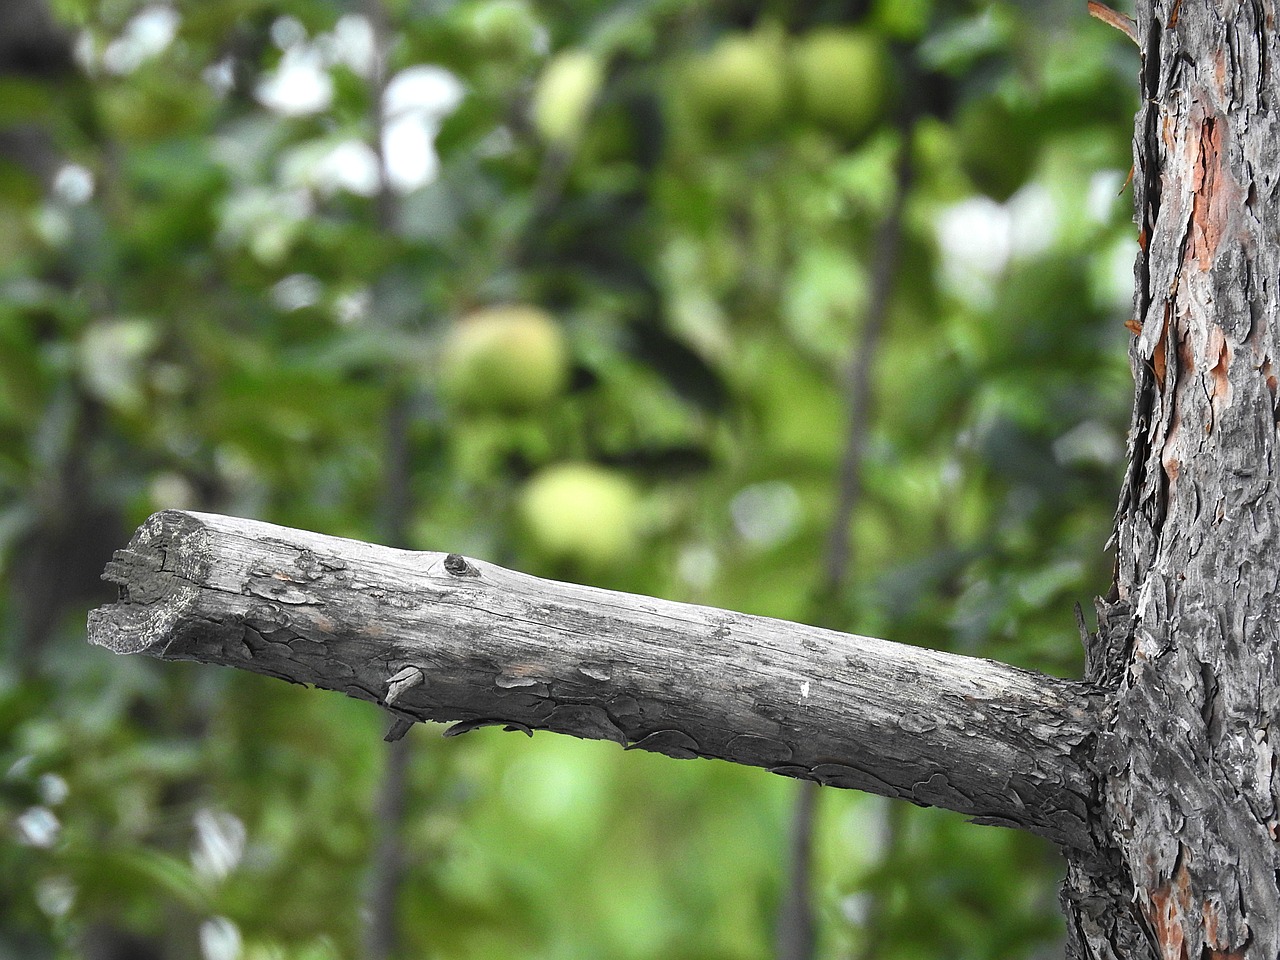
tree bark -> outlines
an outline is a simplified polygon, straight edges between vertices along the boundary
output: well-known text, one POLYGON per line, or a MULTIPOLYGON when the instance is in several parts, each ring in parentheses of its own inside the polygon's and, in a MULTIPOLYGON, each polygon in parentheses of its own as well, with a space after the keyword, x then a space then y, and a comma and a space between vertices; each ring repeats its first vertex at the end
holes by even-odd
POLYGON ((982 822, 1022 827, 1081 851, 1090 843, 1085 818, 1089 787, 1081 761, 1089 746, 1100 697, 1091 687, 992 662, 764 618, 534 578, 453 554, 405 551, 228 517, 168 511, 154 515, 108 567, 106 577, 120 585, 121 601, 90 613, 89 639, 118 652, 227 665, 331 689, 387 706, 407 721, 456 720, 448 735, 492 723, 604 739, 677 757, 714 757, 767 768, 781 774, 957 810, 982 822))
POLYGON ((1277 727, 1280 621, 1280 493, 1276 485, 1276 375, 1280 242, 1277 179, 1280 174, 1280 94, 1274 3, 1140 2, 1137 20, 1143 100, 1135 130, 1135 200, 1141 247, 1135 271, 1135 319, 1142 327, 1130 350, 1137 388, 1128 469, 1116 522, 1117 571, 1113 592, 1100 606, 1100 630, 1090 657, 1090 678, 1115 690, 1114 717, 1098 741, 1098 834, 1112 854, 1110 871, 1071 869, 1064 895, 1078 954, 1090 958, 1280 957, 1280 886, 1277 882, 1277 727))

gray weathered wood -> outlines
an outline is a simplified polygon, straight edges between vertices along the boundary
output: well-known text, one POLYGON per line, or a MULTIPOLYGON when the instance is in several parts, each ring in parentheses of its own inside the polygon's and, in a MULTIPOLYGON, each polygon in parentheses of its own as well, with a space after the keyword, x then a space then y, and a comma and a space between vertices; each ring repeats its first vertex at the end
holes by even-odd
POLYGON ((120 585, 121 601, 90 614, 90 639, 117 652, 221 664, 339 691, 386 706, 405 721, 459 721, 452 732, 490 723, 604 739, 681 758, 712 757, 768 768, 774 772, 956 810, 984 822, 1023 827, 1072 848, 1090 843, 1084 819, 1089 787, 1080 763, 1096 727, 1100 698, 1094 688, 997 663, 765 618, 540 579, 453 554, 404 551, 236 518, 172 511, 151 517, 109 566, 106 577, 120 585))

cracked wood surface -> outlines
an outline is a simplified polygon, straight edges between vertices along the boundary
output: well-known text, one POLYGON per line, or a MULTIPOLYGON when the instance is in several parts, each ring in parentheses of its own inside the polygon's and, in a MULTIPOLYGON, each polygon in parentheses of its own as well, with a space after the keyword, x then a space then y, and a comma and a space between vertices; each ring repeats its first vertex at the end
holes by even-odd
POLYGON ((1077 956, 1095 959, 1280 957, 1280 729, 1273 733, 1280 715, 1280 491, 1277 485, 1277 360, 1280 348, 1280 62, 1274 3, 1209 3, 1204 0, 1162 0, 1138 3, 1142 98, 1135 134, 1135 202, 1141 247, 1135 271, 1135 319, 1140 331, 1130 351, 1137 386, 1129 467, 1116 520, 1117 574, 1113 593, 1101 606, 1102 635, 1090 657, 1090 678, 1116 691, 1116 711, 1099 741, 1099 834, 1113 838, 1111 875, 1072 868, 1064 895, 1077 956))
POLYGON ((760 617, 535 578, 454 554, 411 552, 223 516, 168 511, 151 516, 109 566, 105 577, 120 585, 120 601, 90 613, 89 639, 114 651, 226 665, 334 690, 386 706, 398 718, 391 735, 401 734, 413 721, 455 721, 451 734, 490 724, 603 739, 680 758, 710 757, 763 767, 773 772, 955 810, 982 822, 1027 828, 1069 848, 1087 847, 1085 756, 1096 728, 1101 696, 1091 687, 1002 664, 760 617))

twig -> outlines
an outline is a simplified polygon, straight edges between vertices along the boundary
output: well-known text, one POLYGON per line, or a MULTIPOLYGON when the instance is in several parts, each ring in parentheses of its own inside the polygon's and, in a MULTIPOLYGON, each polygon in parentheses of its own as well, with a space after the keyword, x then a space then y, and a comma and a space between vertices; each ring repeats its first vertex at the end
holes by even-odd
MULTIPOLYGON (((1115 10, 1096 0, 1088 0, 1087 7, 1089 15, 1124 33, 1135 45, 1140 45, 1137 34, 1136 23, 1133 19, 1115 10)), ((1176 10, 1174 16, 1176 22, 1176 10)))
POLYGON ((853 551, 850 523, 861 498, 863 487, 863 468, 871 393, 871 373, 892 300, 892 289, 897 270, 904 207, 914 176, 910 152, 909 133, 905 132, 897 167, 895 189, 892 205, 878 232, 869 303, 860 339, 846 382, 846 408, 848 412, 845 444, 837 479, 838 496, 827 545, 819 606, 834 598, 847 577, 853 551))

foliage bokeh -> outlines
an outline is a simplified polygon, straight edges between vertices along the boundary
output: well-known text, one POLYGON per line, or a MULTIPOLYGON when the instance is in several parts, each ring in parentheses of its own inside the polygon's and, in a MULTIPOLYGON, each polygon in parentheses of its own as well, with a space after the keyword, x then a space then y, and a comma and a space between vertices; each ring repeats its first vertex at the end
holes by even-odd
MULTIPOLYGON (((1108 585, 1107 537, 1130 393, 1124 355, 1134 237, 1125 185, 1137 61, 1126 40, 1069 5, 929 0, 797 4, 660 0, 396 0, 360 4, 323 0, 56 0, 30 57, 0 43, 0 562, 5 584, 0 652, 0 957, 141 956, 319 960, 357 955, 386 719, 371 706, 257 677, 114 657, 84 644, 85 609, 112 598, 95 580, 106 558, 152 510, 184 506, 379 541, 402 501, 407 546, 459 551, 534 573, 836 627, 1077 676, 1081 661, 1071 608, 1108 585), (536 307, 563 346, 565 370, 501 403, 449 380, 450 347, 487 307, 536 307), (850 524, 852 567, 835 590, 822 588, 848 420, 848 369, 873 349, 861 499, 850 524), (538 533, 556 469, 578 506, 605 487, 594 541, 581 548, 538 533), (876 254, 902 184, 906 189, 881 338, 862 337, 877 303, 876 254), (386 91, 373 68, 382 17, 389 29, 386 91)), ((449 741, 422 727, 413 738, 400 917, 406 957, 770 957, 795 784, 761 771, 619 751, 614 745, 483 730, 449 741)), ((1052 957, 1061 946, 1056 853, 1032 838, 869 797, 823 790, 815 836, 819 957, 1052 957)))

